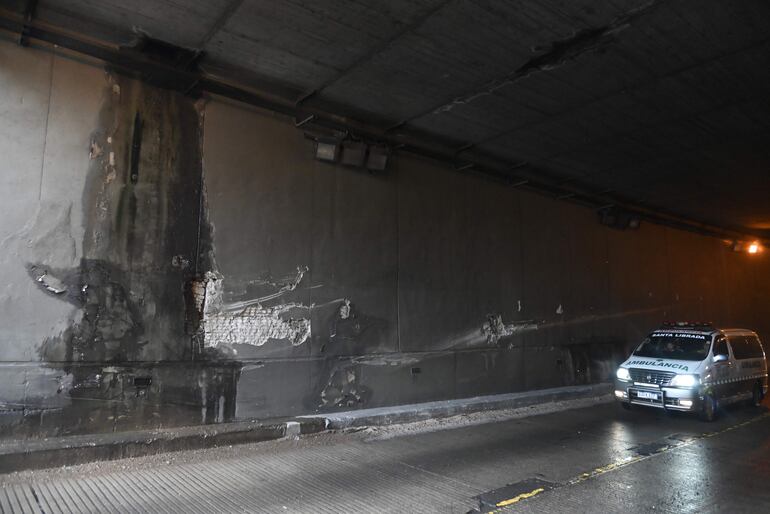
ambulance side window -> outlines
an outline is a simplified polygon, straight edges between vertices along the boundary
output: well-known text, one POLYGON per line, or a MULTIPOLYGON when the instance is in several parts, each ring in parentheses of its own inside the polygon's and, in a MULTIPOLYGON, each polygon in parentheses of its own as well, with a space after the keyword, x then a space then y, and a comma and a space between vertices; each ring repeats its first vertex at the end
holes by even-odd
POLYGON ((714 356, 719 355, 724 355, 729 357, 729 353, 727 345, 727 342, 725 338, 720 338, 715 342, 714 347, 713 354, 714 356))
POLYGON ((749 358, 760 358, 764 357, 762 348, 760 342, 756 336, 747 336, 746 339, 749 349, 749 358))
POLYGON ((732 348, 734 357, 737 360, 741 360, 751 358, 751 352, 750 343, 745 336, 730 337, 730 344, 732 348))

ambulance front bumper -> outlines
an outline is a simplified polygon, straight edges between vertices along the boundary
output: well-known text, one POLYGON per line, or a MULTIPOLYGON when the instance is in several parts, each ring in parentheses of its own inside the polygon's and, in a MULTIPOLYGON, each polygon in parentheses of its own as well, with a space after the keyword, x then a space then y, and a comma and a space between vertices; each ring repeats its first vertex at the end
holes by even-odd
POLYGON ((640 405, 678 411, 695 411, 700 410, 703 397, 701 387, 690 388, 670 387, 626 381, 622 381, 615 379, 615 396, 618 401, 636 405, 640 405))

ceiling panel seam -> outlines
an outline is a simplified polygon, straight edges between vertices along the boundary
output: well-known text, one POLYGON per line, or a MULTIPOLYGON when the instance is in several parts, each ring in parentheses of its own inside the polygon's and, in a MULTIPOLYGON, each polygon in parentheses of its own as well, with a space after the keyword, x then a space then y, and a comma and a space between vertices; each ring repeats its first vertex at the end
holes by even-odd
POLYGON ((232 0, 224 9, 220 15, 197 45, 197 48, 203 50, 204 48, 210 41, 225 25, 241 6, 244 0, 232 0))
POLYGON ((390 37, 364 54, 349 66, 341 71, 335 76, 316 88, 303 94, 296 102, 298 106, 327 89, 354 71, 370 61, 383 52, 404 36, 416 30, 426 23, 430 18, 443 9, 454 0, 445 0, 424 13, 413 22, 407 25, 390 37))

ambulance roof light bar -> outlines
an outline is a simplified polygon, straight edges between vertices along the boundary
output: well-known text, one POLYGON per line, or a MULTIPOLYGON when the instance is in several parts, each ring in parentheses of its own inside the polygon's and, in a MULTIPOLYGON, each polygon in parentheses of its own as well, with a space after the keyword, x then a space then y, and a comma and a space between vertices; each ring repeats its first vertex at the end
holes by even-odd
POLYGON ((712 322, 702 322, 680 321, 664 321, 662 324, 662 328, 673 328, 696 329, 715 329, 715 328, 712 322))

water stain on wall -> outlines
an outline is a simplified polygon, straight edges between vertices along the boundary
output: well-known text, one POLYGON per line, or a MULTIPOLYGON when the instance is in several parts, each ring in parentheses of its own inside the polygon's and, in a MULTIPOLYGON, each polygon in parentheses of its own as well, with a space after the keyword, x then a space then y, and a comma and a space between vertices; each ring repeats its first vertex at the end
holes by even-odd
POLYGON ((110 430, 122 424, 133 426, 223 421, 234 415, 239 362, 221 362, 215 349, 204 353, 197 342, 200 322, 191 285, 199 281, 199 270, 212 268, 209 228, 202 211, 201 120, 191 99, 115 75, 109 75, 98 129, 92 135, 89 146, 90 168, 83 199, 84 237, 79 265, 69 269, 53 269, 44 262, 28 262, 27 272, 43 294, 74 306, 69 326, 57 335, 44 339, 39 350, 40 359, 49 367, 61 370, 67 377, 59 391, 73 400, 61 412, 61 433, 110 430))

